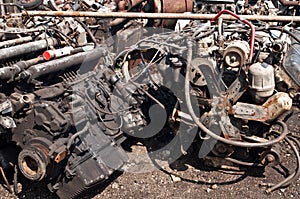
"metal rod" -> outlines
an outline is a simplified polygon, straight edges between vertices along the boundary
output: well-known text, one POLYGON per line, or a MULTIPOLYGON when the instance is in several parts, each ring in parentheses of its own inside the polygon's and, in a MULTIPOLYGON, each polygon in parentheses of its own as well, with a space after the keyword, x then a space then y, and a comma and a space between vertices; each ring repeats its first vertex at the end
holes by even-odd
MULTIPOLYGON (((176 13, 148 13, 126 12, 112 12, 108 13, 94 12, 68 11, 24 11, 20 13, 11 14, 11 16, 47 16, 70 17, 87 17, 110 18, 136 18, 159 19, 183 19, 206 20, 211 20, 216 14, 200 14, 186 13, 182 14, 176 13)), ((251 20, 272 21, 289 21, 300 22, 300 16, 276 16, 254 15, 240 15, 241 19, 251 20)), ((223 19, 231 20, 236 19, 232 16, 228 15, 222 15, 223 19)))
POLYGON ((97 64, 91 62, 97 60, 106 55, 106 50, 102 48, 96 48, 92 50, 91 51, 79 53, 50 61, 35 65, 32 66, 26 70, 19 74, 18 78, 24 79, 25 78, 29 77, 33 79, 40 77, 40 76, 49 74, 57 71, 64 70, 68 68, 76 65, 81 64, 81 70, 87 70, 89 65, 92 64, 97 64))
POLYGON ((0 0, 0 12, 1 16, 3 16, 7 13, 5 13, 5 9, 3 4, 3 0, 0 0))
POLYGON ((17 187, 18 183, 18 169, 17 165, 14 165, 14 178, 13 182, 14 182, 13 190, 15 195, 18 194, 18 185, 17 187))
POLYGON ((24 43, 31 41, 32 41, 33 38, 30 36, 26 37, 23 37, 15 39, 5 41, 1 42, 0 43, 0 48, 7 47, 19 44, 24 43))
POLYGON ((12 195, 13 193, 13 192, 12 188, 11 188, 6 176, 4 171, 2 167, 0 165, 0 172, 7 187, 7 188, 12 195))
POLYGON ((50 39, 44 39, 27 43, 10 47, 8 48, 4 48, 0 49, 0 61, 6 60, 7 59, 16 57, 21 55, 30 53, 45 49, 49 46, 54 46, 58 45, 58 41, 57 40, 53 38, 48 38, 50 39))
POLYGON ((281 4, 283 4, 285 6, 296 6, 300 5, 300 1, 295 1, 297 0, 292 1, 286 0, 280 0, 281 4))

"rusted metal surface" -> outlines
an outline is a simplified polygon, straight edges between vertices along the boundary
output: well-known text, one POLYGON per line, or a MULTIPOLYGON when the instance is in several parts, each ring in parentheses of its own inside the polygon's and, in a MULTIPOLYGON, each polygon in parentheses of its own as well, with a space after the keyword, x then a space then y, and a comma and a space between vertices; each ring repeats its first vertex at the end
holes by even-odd
MULTIPOLYGON (((205 20, 211 20, 217 15, 213 14, 192 14, 184 13, 186 14, 170 13, 144 13, 114 12, 106 13, 96 12, 62 11, 25 11, 21 13, 11 14, 11 16, 51 16, 56 17, 54 16, 61 17, 85 17, 108 18, 136 18, 159 19, 184 19, 205 20)), ((240 15, 240 19, 241 18, 249 20, 273 21, 289 21, 300 22, 300 16, 269 16, 247 15, 240 15)), ((235 17, 228 15, 222 15, 221 19, 222 18, 228 20, 234 20, 235 17)))
POLYGON ((191 0, 179 0, 175 1, 171 0, 156 0, 153 2, 161 1, 160 5, 161 5, 162 14, 163 13, 178 13, 191 12, 193 8, 193 1, 191 0))
POLYGON ((247 103, 243 103, 239 102, 235 104, 229 112, 229 113, 234 115, 234 117, 239 118, 241 118, 247 120, 252 120, 257 121, 270 122, 274 120, 287 111, 289 111, 292 107, 292 100, 287 93, 279 92, 274 95, 268 99, 265 103, 261 105, 256 105, 247 103))
POLYGON ((7 47, 19 44, 24 43, 31 41, 32 41, 33 38, 30 36, 26 37, 23 37, 15 39, 5 41, 1 42, 0 43, 0 48, 7 47))
POLYGON ((0 61, 10 58, 29 53, 34 52, 38 50, 46 49, 49 45, 52 46, 56 46, 58 45, 58 41, 57 40, 53 38, 48 38, 50 39, 40 40, 23 44, 20 46, 13 46, 9 48, 0 49, 0 61))
MULTIPOLYGON (((18 167, 23 177, 35 181, 43 180, 48 188, 63 199, 77 197, 96 184, 100 184, 111 176, 114 171, 135 167, 128 160, 133 154, 129 148, 135 145, 137 140, 147 148, 150 156, 163 161, 174 162, 184 154, 195 158, 194 150, 199 149, 198 159, 206 159, 209 165, 217 168, 239 170, 237 166, 273 166, 280 162, 281 141, 285 140, 293 151, 298 165, 293 174, 274 186, 270 190, 286 186, 300 175, 300 156, 297 148, 288 139, 295 139, 289 133, 285 118, 292 108, 299 108, 300 94, 298 74, 299 60, 293 43, 300 42, 299 36, 300 16, 293 16, 292 8, 278 9, 271 1, 245 5, 243 1, 228 1, 156 0, 110 0, 104 1, 84 0, 74 2, 70 0, 64 2, 50 0, 55 11, 46 11, 45 5, 38 8, 45 10, 16 12, 10 6, 4 6, 3 17, 0 22, 0 166, 5 170, 12 166, 18 167), (11 159, 4 157, 4 149, 17 152, 11 159), (230 4, 229 10, 223 10, 219 4, 230 4), (188 152, 190 147, 194 148, 193 153, 188 152), (11 150, 5 145, 13 145, 11 150)), ((37 7, 42 0, 37 0, 37 7)))
MULTIPOLYGON (((193 8, 193 1, 191 0, 179 0, 175 1, 171 0, 154 0, 154 6, 155 12, 160 13, 180 13, 191 12, 193 8)), ((158 25, 159 26, 170 28, 175 26, 177 18, 176 20, 169 20, 163 19, 165 20, 159 20, 158 25)))
MULTIPOLYGON (((145 0, 133 0, 129 1, 120 0, 116 1, 116 2, 118 6, 118 11, 121 12, 127 12, 131 10, 133 8, 137 6, 143 2, 145 0)), ((121 24, 123 21, 124 23, 125 18, 116 18, 118 19, 114 19, 110 24, 111 26, 115 26, 121 24)))
POLYGON ((256 105, 252 104, 238 102, 235 106, 234 104, 231 114, 235 115, 234 116, 234 117, 243 119, 248 120, 262 121, 266 121, 268 118, 268 111, 266 107, 256 105))
POLYGON ((300 1, 296 0, 279 0, 282 5, 287 6, 299 6, 300 5, 300 1))
POLYGON ((267 122, 270 122, 274 120, 284 113, 292 109, 292 100, 289 95, 289 94, 281 92, 278 92, 267 100, 262 106, 266 107, 268 110, 268 115, 267 122))

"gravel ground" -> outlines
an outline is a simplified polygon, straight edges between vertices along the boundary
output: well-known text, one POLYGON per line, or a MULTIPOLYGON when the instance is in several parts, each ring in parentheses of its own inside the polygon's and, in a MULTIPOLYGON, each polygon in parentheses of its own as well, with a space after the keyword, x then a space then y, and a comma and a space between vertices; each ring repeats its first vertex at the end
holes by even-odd
MULTIPOLYGON (((231 198, 254 198, 258 199, 269 198, 300 198, 300 179, 287 188, 278 190, 270 194, 265 194, 265 188, 259 185, 263 183, 275 183, 284 178, 272 168, 267 168, 263 171, 255 169, 248 169, 247 171, 239 172, 210 170, 202 165, 199 161, 182 158, 176 163, 187 168, 182 171, 178 171, 167 166, 161 169, 146 173, 130 173, 126 172, 122 174, 116 174, 103 186, 96 187, 88 193, 85 193, 85 198, 103 199, 120 198, 172 198, 176 199, 183 198, 231 198), (181 164, 186 161, 190 164, 181 164)), ((54 195, 48 192, 46 188, 42 188, 40 183, 34 183, 21 179, 22 183, 22 191, 17 198, 42 198, 57 199, 54 195)), ((5 184, 0 187, 1 198, 16 198, 5 189, 5 184)))
MULTIPOLYGON (((150 198, 170 198, 174 199, 185 198, 224 198, 251 198, 259 199, 270 198, 274 199, 285 198, 300 198, 300 179, 292 183, 289 187, 277 190, 269 194, 265 194, 266 187, 260 186, 269 183, 277 183, 284 179, 282 172, 271 167, 267 167, 264 169, 250 168, 235 172, 226 170, 228 171, 213 170, 204 166, 204 164, 196 157, 191 155, 189 156, 184 156, 170 166, 166 164, 160 170, 158 169, 147 172, 139 173, 127 172, 114 174, 106 183, 96 187, 86 193, 80 198, 107 199, 123 198, 129 199, 150 198)), ((34 183, 20 177, 18 187, 20 191, 18 198, 57 199, 56 195, 50 194, 42 183, 34 183)), ((295 167, 296 163, 292 153, 288 148, 282 152, 282 164, 292 172, 295 167)), ((15 198, 17 197, 9 193, 2 180, 0 188, 0 199, 15 198)), ((299 119, 300 115, 288 122, 289 126, 293 126, 294 133, 298 133, 300 129, 299 119)), ((146 148, 140 145, 134 145, 132 154, 147 153, 146 148)), ((145 160, 141 160, 142 164, 136 162, 136 168, 140 168, 147 170, 147 157, 145 160)), ((132 160, 136 160, 133 155, 132 160)))

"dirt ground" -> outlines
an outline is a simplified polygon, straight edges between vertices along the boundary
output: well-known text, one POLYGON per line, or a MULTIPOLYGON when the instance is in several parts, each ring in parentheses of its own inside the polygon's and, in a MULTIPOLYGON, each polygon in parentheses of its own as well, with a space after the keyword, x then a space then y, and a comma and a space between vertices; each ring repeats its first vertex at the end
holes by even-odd
MULTIPOLYGON (((290 186, 286 188, 278 190, 270 194, 265 194, 265 187, 260 185, 264 183, 276 183, 283 179, 283 176, 277 172, 272 168, 267 168, 263 170, 251 168, 241 172, 223 171, 210 170, 204 167, 200 161, 195 158, 193 162, 182 157, 176 164, 181 166, 181 172, 173 168, 167 167, 147 173, 130 173, 128 172, 115 174, 103 187, 103 185, 96 187, 89 192, 85 194, 83 198, 103 199, 122 198, 130 199, 149 198, 175 198, 173 199, 186 198, 253 198, 259 199, 268 198, 300 198, 300 181, 299 179, 290 186), (189 164, 185 164, 182 162, 189 162, 189 164)), ((22 184, 22 191, 18 194, 18 198, 41 198, 57 199, 57 197, 49 192, 39 183, 33 183, 23 179, 19 179, 22 184)), ((17 198, 9 193, 2 181, 0 190, 1 198, 17 198)), ((286 154, 289 158, 292 154, 286 154)), ((292 160, 289 164, 294 164, 292 160)), ((19 187, 21 190, 21 183, 19 187)))
MULTIPOLYGON (((119 172, 114 174, 107 182, 95 187, 87 192, 80 198, 93 199, 115 199, 120 198, 133 199, 148 198, 146 199, 167 198, 174 199, 185 198, 202 198, 219 199, 240 198, 259 199, 270 198, 274 199, 285 198, 300 198, 300 178, 289 186, 275 191, 270 194, 265 193, 267 183, 275 184, 284 179, 284 172, 277 167, 255 168, 245 168, 240 171, 224 170, 216 170, 207 167, 196 156, 190 155, 181 157, 179 160, 170 166, 166 164, 159 169, 152 170, 148 172, 137 173, 134 169, 123 173, 119 172)), ((3 181, 1 181, 0 192, 0 199, 14 198, 57 199, 55 195, 49 192, 45 186, 40 182, 32 182, 20 177, 18 186, 20 193, 16 196, 9 193, 3 181)), ((287 168, 292 173, 295 168, 296 162, 292 151, 287 148, 282 153, 282 165, 287 168)), ((293 127, 293 133, 298 133, 300 129, 299 119, 300 113, 288 125, 293 127)), ((148 154, 144 146, 139 145, 133 147, 133 154, 142 153, 148 154)), ((142 161, 142 164, 135 162, 135 167, 147 171, 146 159, 142 161)), ((148 163, 152 161, 148 158, 148 163)), ((133 156, 132 160, 136 160, 133 156)))

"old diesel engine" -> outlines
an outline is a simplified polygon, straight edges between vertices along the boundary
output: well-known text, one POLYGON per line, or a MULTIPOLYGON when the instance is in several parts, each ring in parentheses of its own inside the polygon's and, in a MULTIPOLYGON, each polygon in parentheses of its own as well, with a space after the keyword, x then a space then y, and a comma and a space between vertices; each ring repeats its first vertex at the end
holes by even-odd
POLYGON ((101 1, 37 1, 13 3, 1 0, 0 39, 0 163, 2 174, 13 171, 32 181, 43 182, 51 192, 55 192, 60 198, 76 198, 92 187, 105 181, 116 171, 126 171, 131 165, 132 159, 126 146, 129 142, 146 144, 150 158, 158 166, 157 159, 171 164, 183 155, 189 155, 190 149, 197 150, 198 157, 207 166, 221 168, 225 165, 261 168, 280 165, 285 148, 292 150, 296 165, 284 180, 267 188, 267 193, 288 185, 298 178, 300 173, 299 136, 295 129, 299 120, 300 60, 299 56, 300 48, 299 4, 291 4, 297 1, 177 1, 175 6, 169 0, 101 1), (183 15, 200 16, 193 20, 177 20, 163 13, 178 13, 191 12, 183 15), (115 19, 97 17, 94 13, 115 13, 115 19), (149 17, 134 18, 121 16, 135 12, 149 17), (146 13, 162 13, 162 19, 152 19, 146 13), (58 16, 65 11, 71 16, 58 16), (261 16, 271 16, 270 20, 261 16), (31 9, 38 10, 35 14, 31 9), (257 15, 257 20, 252 17, 257 15))

